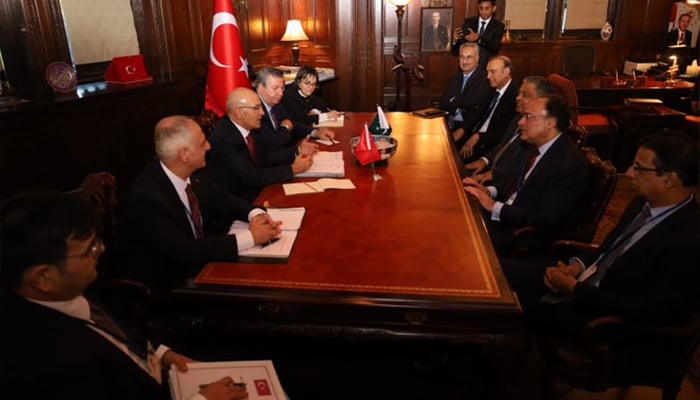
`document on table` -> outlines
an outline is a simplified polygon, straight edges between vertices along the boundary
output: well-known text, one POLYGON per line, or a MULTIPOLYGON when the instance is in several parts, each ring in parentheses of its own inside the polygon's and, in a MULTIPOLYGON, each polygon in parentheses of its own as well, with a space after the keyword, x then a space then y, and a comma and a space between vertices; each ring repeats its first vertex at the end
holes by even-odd
POLYGON ((253 361, 205 362, 188 363, 188 372, 180 372, 174 364, 169 371, 171 396, 173 400, 184 400, 188 399, 207 385, 226 377, 232 378, 235 385, 242 385, 246 388, 248 395, 248 400, 285 400, 286 398, 272 361, 268 360, 253 361))
POLYGON ((355 189, 354 185, 350 179, 343 179, 323 178, 313 182, 304 182, 283 184, 283 188, 285 195, 289 195, 311 193, 317 193, 325 191, 327 189, 355 189))
MULTIPOLYGON (((279 237, 275 240, 263 245, 258 245, 243 251, 239 252, 239 260, 245 262, 271 262, 275 263, 284 262, 290 256, 299 229, 305 213, 305 208, 301 207, 295 208, 269 208, 268 212, 273 220, 283 222, 280 227, 282 231, 279 237)), ((234 221, 229 230, 229 234, 234 234, 248 230, 249 223, 239 220, 234 221)))
POLYGON ((313 127, 343 127, 344 125, 344 115, 340 115, 337 119, 331 119, 321 122, 313 124, 313 127))
POLYGON ((334 177, 339 178, 344 177, 344 163, 342 151, 330 152, 320 151, 313 156, 313 163, 310 169, 302 173, 294 175, 296 177, 334 177))

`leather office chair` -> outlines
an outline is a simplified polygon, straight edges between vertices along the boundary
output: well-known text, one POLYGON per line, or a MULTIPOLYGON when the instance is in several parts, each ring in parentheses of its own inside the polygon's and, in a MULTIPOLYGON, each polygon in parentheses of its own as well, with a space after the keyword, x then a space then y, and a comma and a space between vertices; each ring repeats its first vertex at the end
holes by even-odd
MULTIPOLYGON (((551 74, 546 77, 556 93, 565 99, 570 108, 572 125, 579 127, 584 130, 587 140, 594 138, 605 136, 608 142, 608 146, 606 158, 612 158, 613 153, 614 137, 615 131, 611 122, 606 114, 602 113, 600 109, 590 108, 583 108, 579 106, 578 98, 575 85, 572 81, 560 74, 551 74)), ((597 149, 600 150, 600 145, 597 149)))
POLYGON ((220 118, 218 115, 211 110, 203 110, 201 114, 194 118, 195 122, 200 126, 206 138, 208 138, 218 122, 220 118))
POLYGON ((590 168, 590 183, 575 214, 566 226, 559 230, 553 231, 545 231, 529 226, 520 228, 515 231, 516 244, 513 256, 536 257, 551 254, 551 246, 555 241, 564 239, 588 242, 592 241, 599 223, 612 196, 617 180, 616 167, 608 160, 602 161, 595 149, 588 147, 581 148, 590 168))
MULTIPOLYGON (((558 380, 574 387, 599 392, 614 387, 644 386, 662 388, 662 400, 675 400, 700 340, 700 312, 697 312, 683 324, 664 326, 653 326, 631 321, 617 316, 607 316, 596 318, 588 323, 583 333, 583 341, 574 343, 567 338, 544 337, 541 342, 545 359, 558 380)), ((583 251, 596 251, 599 246, 589 243, 565 240, 556 242, 552 245, 557 251, 566 248, 579 254, 583 251)))
POLYGON ((579 76, 590 75, 595 72, 595 63, 596 51, 594 46, 590 45, 570 45, 562 48, 561 53, 561 70, 563 75, 568 76, 579 76))
POLYGON ((116 235, 118 199, 116 178, 113 174, 104 171, 86 175, 83 181, 79 187, 67 193, 82 197, 94 206, 101 220, 102 230, 99 234, 105 246, 105 250, 98 263, 99 279, 89 287, 86 292, 92 299, 97 301, 109 310, 111 314, 130 330, 143 330, 149 325, 150 303, 150 288, 141 282, 127 279, 114 278, 113 249, 116 235))

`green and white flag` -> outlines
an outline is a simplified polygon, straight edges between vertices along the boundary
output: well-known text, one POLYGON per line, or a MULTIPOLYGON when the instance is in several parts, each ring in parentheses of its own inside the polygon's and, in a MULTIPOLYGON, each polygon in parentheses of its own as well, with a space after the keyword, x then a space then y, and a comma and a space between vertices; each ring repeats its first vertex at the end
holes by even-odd
POLYGON ((381 106, 377 105, 377 114, 373 120, 369 128, 372 134, 379 135, 384 135, 388 136, 392 133, 392 129, 381 106))

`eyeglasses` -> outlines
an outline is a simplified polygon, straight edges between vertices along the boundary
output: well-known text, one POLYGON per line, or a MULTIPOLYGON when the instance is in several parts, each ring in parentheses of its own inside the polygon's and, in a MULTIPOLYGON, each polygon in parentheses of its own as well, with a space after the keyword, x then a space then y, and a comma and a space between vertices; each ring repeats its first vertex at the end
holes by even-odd
POLYGON ((643 167, 636 163, 633 163, 631 167, 635 172, 652 172, 661 173, 666 172, 666 170, 662 168, 653 168, 643 167))
POLYGON ((65 259, 76 258, 83 258, 89 256, 95 259, 97 259, 105 249, 104 243, 100 237, 96 237, 90 246, 84 253, 75 255, 66 256, 65 259))
POLYGON ((255 106, 238 106, 238 108, 250 109, 257 110, 259 111, 263 109, 263 105, 261 104, 259 104, 255 106))
POLYGON ((524 112, 523 117, 526 121, 529 121, 534 118, 539 117, 551 117, 547 114, 539 114, 525 113, 524 112))

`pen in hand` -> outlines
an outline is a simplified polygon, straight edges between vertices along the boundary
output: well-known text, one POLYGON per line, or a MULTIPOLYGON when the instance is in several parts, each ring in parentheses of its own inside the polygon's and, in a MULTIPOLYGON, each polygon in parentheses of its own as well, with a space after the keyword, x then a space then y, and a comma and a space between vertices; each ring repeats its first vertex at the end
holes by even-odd
POLYGON ((280 238, 276 237, 278 238, 273 238, 267 242, 261 244, 260 246, 263 248, 268 246, 280 240, 280 238))

